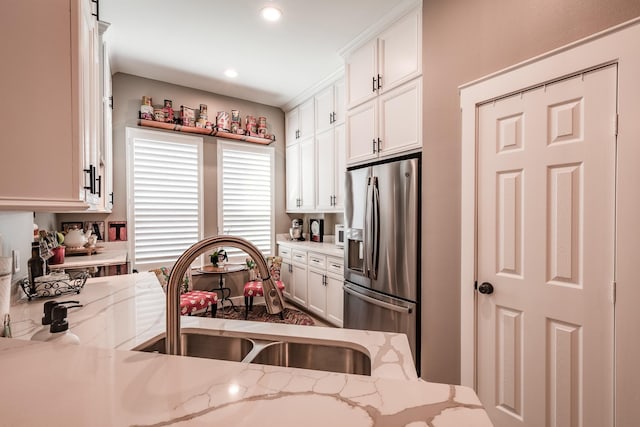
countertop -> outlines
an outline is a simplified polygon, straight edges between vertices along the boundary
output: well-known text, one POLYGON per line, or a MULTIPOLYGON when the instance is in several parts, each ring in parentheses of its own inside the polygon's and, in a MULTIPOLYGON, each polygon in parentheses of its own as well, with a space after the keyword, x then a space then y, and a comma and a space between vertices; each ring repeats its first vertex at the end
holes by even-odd
POLYGON ((274 338, 294 337, 298 340, 324 339, 334 342, 349 343, 370 352, 372 364, 372 377, 128 351, 165 331, 165 297, 153 273, 90 278, 80 294, 59 297, 55 300, 79 300, 83 307, 69 310, 70 329, 82 340, 79 346, 28 341, 39 328, 44 299, 28 302, 24 299, 11 307, 13 339, 0 339, 4 375, 0 392, 0 411, 3 425, 162 425, 183 423, 190 425, 251 425, 266 424, 283 426, 372 425, 403 425, 416 421, 430 421, 434 426, 491 425, 474 392, 466 387, 430 383, 417 379, 405 335, 397 334, 195 317, 182 317, 182 328, 205 328, 219 331, 223 335, 247 335, 274 338))
POLYGON ((52 268, 73 268, 112 265, 123 264, 127 262, 127 250, 110 249, 106 249, 102 252, 90 255, 79 255, 65 256, 65 262, 61 264, 51 265, 52 268))
POLYGON ((277 244, 309 252, 314 252, 336 257, 340 258, 344 258, 344 249, 335 245, 333 241, 323 242, 315 242, 306 240, 304 241, 291 240, 287 235, 283 234, 284 235, 277 235, 276 240, 277 244))

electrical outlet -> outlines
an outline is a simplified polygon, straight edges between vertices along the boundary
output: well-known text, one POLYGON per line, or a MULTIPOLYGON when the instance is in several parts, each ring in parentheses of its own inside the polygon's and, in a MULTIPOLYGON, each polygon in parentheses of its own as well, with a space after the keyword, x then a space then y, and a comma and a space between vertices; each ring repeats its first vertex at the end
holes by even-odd
POLYGON ((13 251, 12 249, 13 267, 13 273, 16 273, 20 271, 20 254, 18 250, 14 249, 13 251))

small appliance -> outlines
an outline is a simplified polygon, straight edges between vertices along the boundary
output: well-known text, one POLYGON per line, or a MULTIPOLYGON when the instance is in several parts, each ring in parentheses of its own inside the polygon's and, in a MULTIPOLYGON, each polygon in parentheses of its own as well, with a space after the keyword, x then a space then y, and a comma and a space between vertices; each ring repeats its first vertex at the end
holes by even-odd
POLYGON ((292 225, 290 229, 289 230, 291 239, 294 240, 300 240, 300 241, 304 240, 303 233, 303 220, 297 218, 292 220, 292 225))
POLYGON ((310 238, 309 236, 310 241, 319 242, 323 242, 324 228, 324 219, 310 219, 309 224, 309 232, 310 238))
POLYGON ((335 227, 335 245, 338 247, 344 247, 345 233, 343 224, 336 224, 335 227))

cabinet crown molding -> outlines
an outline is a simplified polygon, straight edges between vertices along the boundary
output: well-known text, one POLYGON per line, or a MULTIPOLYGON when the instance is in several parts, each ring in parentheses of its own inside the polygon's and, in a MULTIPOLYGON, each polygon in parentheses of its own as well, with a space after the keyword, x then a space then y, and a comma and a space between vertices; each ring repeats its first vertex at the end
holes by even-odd
POLYGON ((338 80, 344 77, 344 65, 335 70, 335 71, 304 91, 281 106, 281 109, 286 112, 290 111, 300 104, 314 96, 318 92, 338 80))

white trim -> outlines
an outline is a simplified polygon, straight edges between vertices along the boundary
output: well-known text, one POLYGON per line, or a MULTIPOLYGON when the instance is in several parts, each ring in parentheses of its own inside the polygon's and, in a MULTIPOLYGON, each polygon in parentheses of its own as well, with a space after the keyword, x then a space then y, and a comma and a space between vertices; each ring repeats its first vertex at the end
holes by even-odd
POLYGON ((281 109, 286 112, 291 110, 305 101, 312 97, 317 93, 339 80, 344 78, 344 66, 342 66, 321 80, 305 90, 281 106, 281 109))
MULTIPOLYGON (((461 189, 461 384, 476 388, 476 344, 476 306, 473 285, 476 278, 476 238, 477 234, 476 217, 476 125, 477 105, 492 99, 606 63, 619 63, 618 86, 618 104, 620 123, 618 138, 619 155, 618 178, 620 184, 625 173, 625 188, 638 187, 640 178, 632 173, 634 159, 640 158, 640 148, 636 142, 640 137, 640 124, 637 116, 640 112, 640 57, 637 50, 637 44, 640 39, 640 18, 630 21, 493 74, 460 86, 462 130, 461 189)), ((626 235, 632 234, 626 230, 637 232, 638 224, 633 222, 638 216, 630 215, 628 211, 625 218, 630 218, 624 224, 618 219, 622 216, 617 212, 618 230, 625 230, 626 235)), ((633 201, 624 197, 633 198, 630 191, 625 195, 619 183, 619 195, 617 204, 619 213, 622 200, 636 211, 640 210, 633 201)), ((617 260, 616 273, 618 278, 627 273, 632 277, 637 272, 624 272, 617 260)), ((618 232, 617 253, 621 252, 623 236, 618 232)), ((622 280, 618 280, 618 291, 619 297, 624 289, 622 280)), ((616 306, 616 319, 621 314, 616 306)), ((616 340, 618 340, 618 326, 616 326, 616 340)), ((616 412, 625 411, 616 406, 616 412)), ((632 256, 627 252, 626 257, 632 256)))
POLYGON ((395 22, 417 8, 422 8, 422 0, 404 0, 396 6, 388 13, 377 22, 367 28, 337 52, 339 55, 345 58, 353 51, 357 49, 375 37, 389 27, 395 22))

